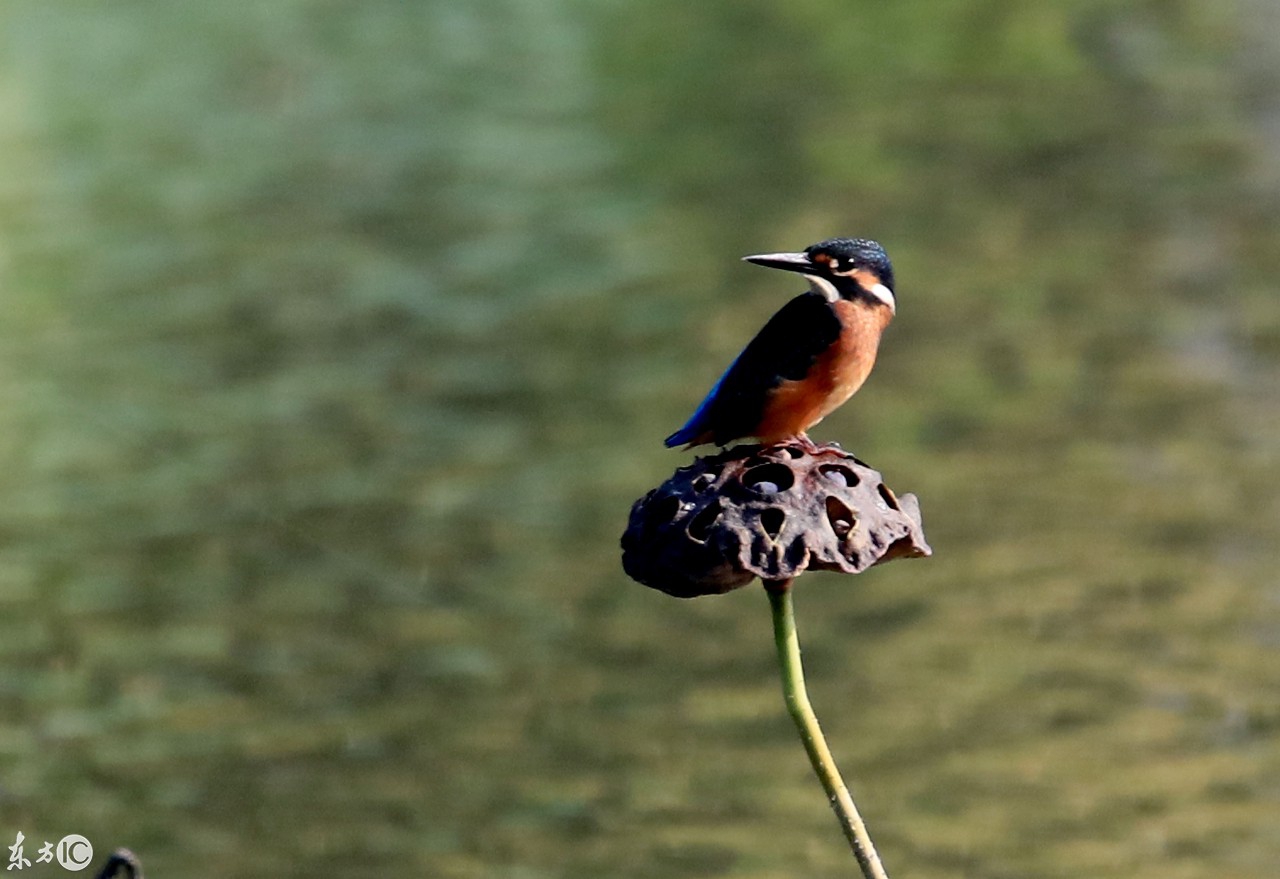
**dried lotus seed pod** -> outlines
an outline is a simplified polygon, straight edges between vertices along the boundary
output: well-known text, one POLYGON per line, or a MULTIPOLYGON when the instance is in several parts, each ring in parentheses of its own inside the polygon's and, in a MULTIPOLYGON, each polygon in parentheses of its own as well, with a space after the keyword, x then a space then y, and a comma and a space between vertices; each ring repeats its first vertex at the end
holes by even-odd
POLYGON ((622 541, 624 570, 636 581, 680 598, 721 593, 743 586, 756 577, 769 581, 788 580, 809 569, 856 573, 893 558, 929 556, 931 551, 924 537, 918 502, 913 494, 896 497, 879 473, 836 446, 814 446, 799 440, 764 446, 745 445, 694 461, 634 504, 622 541))

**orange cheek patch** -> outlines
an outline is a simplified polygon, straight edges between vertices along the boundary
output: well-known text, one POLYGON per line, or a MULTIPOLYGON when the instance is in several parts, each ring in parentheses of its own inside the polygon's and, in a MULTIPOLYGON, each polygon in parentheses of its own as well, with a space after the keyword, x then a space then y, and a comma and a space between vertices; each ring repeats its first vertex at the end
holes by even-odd
POLYGON ((851 277, 857 281, 864 289, 869 290, 873 287, 883 282, 875 272, 864 269, 858 269, 851 273, 851 277))

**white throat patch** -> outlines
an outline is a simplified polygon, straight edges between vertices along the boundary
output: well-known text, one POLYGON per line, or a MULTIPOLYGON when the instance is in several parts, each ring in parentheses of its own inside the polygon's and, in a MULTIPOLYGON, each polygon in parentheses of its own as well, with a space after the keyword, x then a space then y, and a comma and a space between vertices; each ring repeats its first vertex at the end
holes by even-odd
POLYGON ((834 303, 841 298, 839 293, 835 286, 828 280, 818 276, 805 274, 812 290, 823 295, 829 302, 834 303))

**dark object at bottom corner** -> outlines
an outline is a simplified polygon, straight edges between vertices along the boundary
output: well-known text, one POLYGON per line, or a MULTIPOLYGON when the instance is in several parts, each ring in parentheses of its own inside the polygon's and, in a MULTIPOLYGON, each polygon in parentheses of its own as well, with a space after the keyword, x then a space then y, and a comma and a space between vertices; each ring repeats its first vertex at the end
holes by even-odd
POLYGON ((141 865, 136 855, 128 849, 118 847, 109 857, 93 879, 144 879, 141 865))

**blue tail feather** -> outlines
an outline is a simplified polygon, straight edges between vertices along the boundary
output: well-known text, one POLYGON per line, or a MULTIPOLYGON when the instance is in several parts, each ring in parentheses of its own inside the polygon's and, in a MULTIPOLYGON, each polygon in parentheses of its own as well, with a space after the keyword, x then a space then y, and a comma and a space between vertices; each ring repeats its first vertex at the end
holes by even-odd
POLYGON ((670 448, 687 444, 692 442, 699 436, 705 433, 705 429, 692 418, 688 423, 679 430, 666 438, 664 442, 665 446, 670 448))

